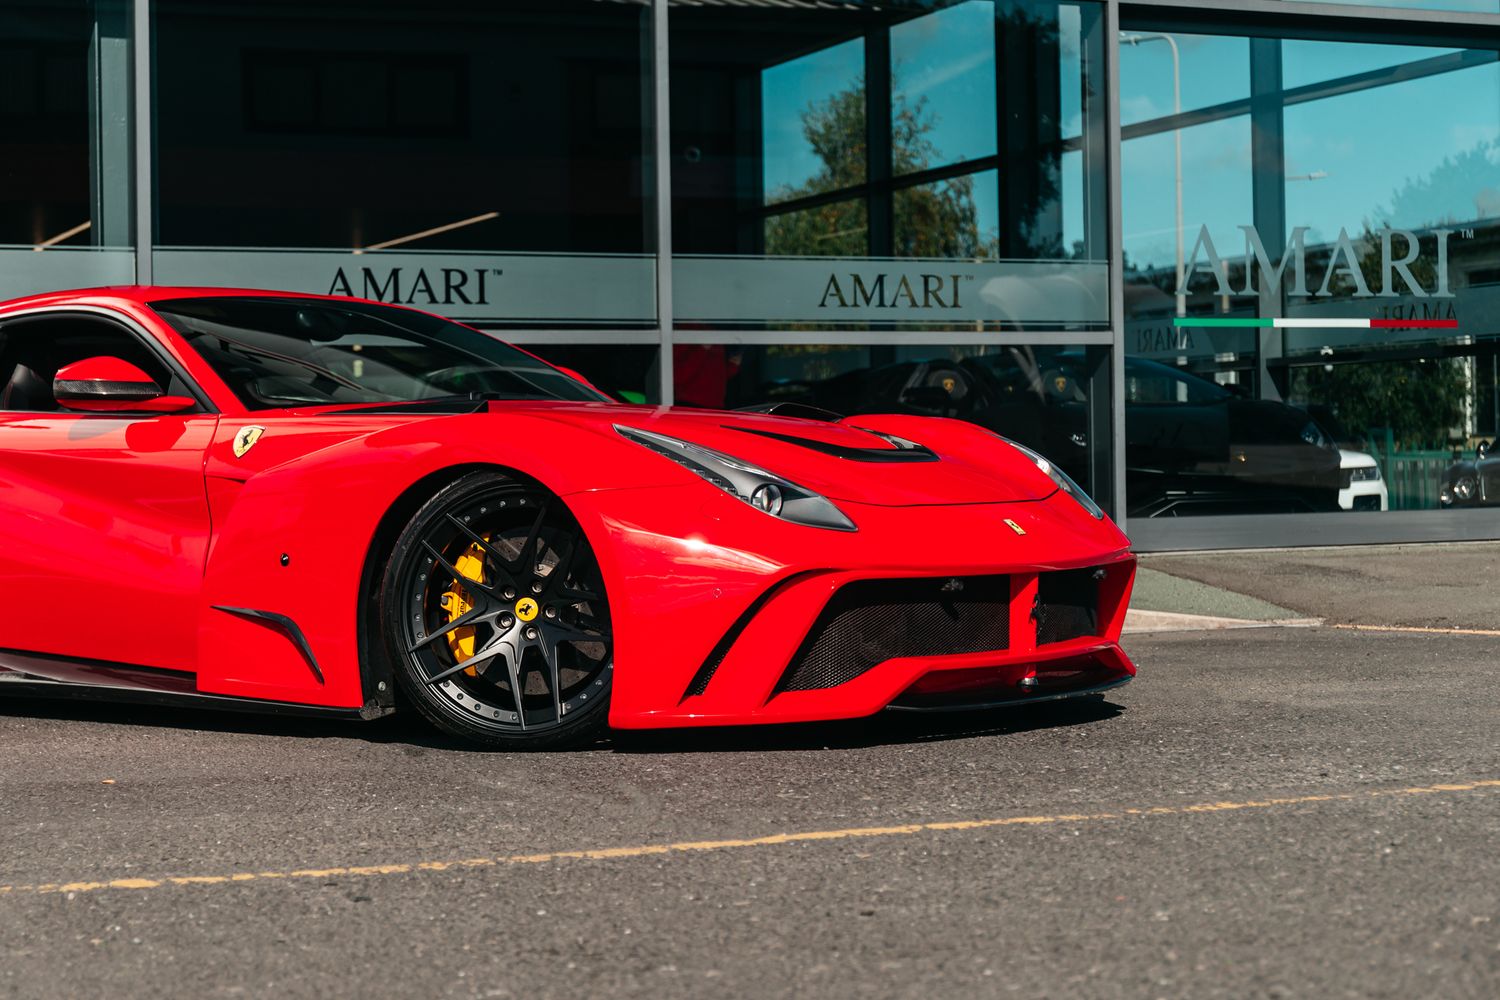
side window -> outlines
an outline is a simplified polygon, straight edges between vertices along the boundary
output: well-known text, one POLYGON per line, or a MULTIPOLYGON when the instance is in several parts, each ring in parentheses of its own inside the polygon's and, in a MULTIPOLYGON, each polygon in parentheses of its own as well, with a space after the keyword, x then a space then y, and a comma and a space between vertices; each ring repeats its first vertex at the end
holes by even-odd
POLYGON ((83 317, 19 319, 0 327, 0 411, 52 412, 60 409, 52 392, 52 382, 58 369, 75 361, 98 356, 118 357, 141 368, 166 390, 175 391, 181 385, 161 359, 124 328, 106 320, 83 317))

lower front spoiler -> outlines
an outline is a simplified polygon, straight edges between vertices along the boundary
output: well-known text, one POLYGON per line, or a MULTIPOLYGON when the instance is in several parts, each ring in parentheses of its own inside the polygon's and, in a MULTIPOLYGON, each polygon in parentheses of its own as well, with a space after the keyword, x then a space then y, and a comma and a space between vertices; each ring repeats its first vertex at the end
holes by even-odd
POLYGON ((826 722, 870 717, 889 709, 932 711, 1014 707, 1099 693, 1121 685, 1135 675, 1136 669, 1116 642, 1100 637, 1088 637, 1027 649, 887 660, 851 681, 830 688, 774 693, 766 681, 748 708, 713 712, 695 711, 692 697, 676 708, 610 721, 616 729, 640 729, 826 722))
POLYGON ((927 705, 893 704, 886 706, 886 711, 928 713, 945 713, 979 711, 1004 708, 1014 708, 1042 703, 1095 696, 1123 686, 1133 680, 1133 676, 1124 676, 1111 681, 1081 689, 974 703, 958 703, 927 705))

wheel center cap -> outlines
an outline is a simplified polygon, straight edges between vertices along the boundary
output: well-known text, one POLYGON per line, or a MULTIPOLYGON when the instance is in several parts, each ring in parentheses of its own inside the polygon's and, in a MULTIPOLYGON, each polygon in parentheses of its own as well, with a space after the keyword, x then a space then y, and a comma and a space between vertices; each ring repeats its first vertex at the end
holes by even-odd
POLYGON ((537 617, 540 608, 534 599, 527 597, 520 600, 515 604, 514 608, 517 618, 524 622, 529 622, 533 620, 537 617))

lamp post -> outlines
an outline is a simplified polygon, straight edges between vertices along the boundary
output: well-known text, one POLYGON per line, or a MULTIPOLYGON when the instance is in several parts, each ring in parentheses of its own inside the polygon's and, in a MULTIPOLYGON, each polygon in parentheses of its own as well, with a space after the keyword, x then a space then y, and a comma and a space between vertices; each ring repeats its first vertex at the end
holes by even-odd
POLYGON ((1176 311, 1179 317, 1186 315, 1184 225, 1183 200, 1182 137, 1180 123, 1175 120, 1180 117, 1182 109, 1181 94, 1181 69, 1179 45, 1174 37, 1166 33, 1122 34, 1121 41, 1134 47, 1148 41, 1161 41, 1170 45, 1173 73, 1174 157, 1175 185, 1176 311))

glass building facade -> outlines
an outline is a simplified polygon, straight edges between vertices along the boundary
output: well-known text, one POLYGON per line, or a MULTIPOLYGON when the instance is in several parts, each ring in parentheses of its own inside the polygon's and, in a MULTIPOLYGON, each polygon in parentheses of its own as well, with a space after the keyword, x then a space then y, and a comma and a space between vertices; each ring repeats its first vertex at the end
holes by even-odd
POLYGON ((357 295, 435 310, 518 342, 628 400, 729 408, 787 399, 849 414, 891 410, 971 420, 1041 450, 1089 487, 1144 549, 1500 537, 1500 468, 1481 459, 1500 422, 1500 0, 1133 2, 1102 0, 526 0, 0 0, 0 296, 105 284, 231 285, 357 295))

